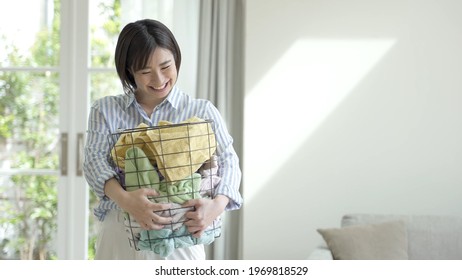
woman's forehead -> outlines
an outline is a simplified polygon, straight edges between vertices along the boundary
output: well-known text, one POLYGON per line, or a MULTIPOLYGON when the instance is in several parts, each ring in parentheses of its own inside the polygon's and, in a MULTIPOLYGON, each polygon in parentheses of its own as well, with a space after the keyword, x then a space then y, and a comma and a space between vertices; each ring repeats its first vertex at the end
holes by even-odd
POLYGON ((169 50, 164 48, 158 47, 157 46, 151 53, 146 62, 147 67, 148 66, 157 66, 165 63, 169 61, 174 61, 174 57, 172 52, 169 50))

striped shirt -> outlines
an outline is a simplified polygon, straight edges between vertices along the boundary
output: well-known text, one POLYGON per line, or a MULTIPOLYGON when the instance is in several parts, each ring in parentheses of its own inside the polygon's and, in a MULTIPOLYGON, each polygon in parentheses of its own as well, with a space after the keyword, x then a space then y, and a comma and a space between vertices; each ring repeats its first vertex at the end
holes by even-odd
POLYGON ((216 189, 215 193, 227 196, 230 200, 225 210, 232 210, 239 209, 242 204, 242 198, 239 189, 242 175, 239 166, 239 160, 233 148, 233 139, 229 134, 225 123, 216 107, 210 101, 202 99, 195 99, 181 91, 175 85, 165 100, 157 106, 149 118, 136 100, 133 94, 127 95, 107 96, 96 101, 91 107, 88 123, 87 137, 85 146, 84 175, 91 188, 99 199, 99 203, 94 210, 95 216, 100 220, 104 219, 107 210, 120 208, 104 194, 104 185, 107 180, 117 176, 115 169, 110 163, 109 159, 112 146, 109 140, 112 134, 120 132, 120 129, 129 129, 137 127, 141 122, 151 126, 156 126, 162 119, 176 124, 195 116, 205 120, 209 119, 214 121, 213 126, 217 143, 216 153, 218 157, 220 182, 216 189))

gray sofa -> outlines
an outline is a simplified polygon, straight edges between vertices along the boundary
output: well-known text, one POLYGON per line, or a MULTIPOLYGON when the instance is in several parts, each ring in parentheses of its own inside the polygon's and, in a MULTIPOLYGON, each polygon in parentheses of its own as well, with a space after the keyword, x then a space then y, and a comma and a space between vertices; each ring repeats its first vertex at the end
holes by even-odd
POLYGON ((309 258, 313 260, 352 259, 400 259, 423 260, 462 260, 462 217, 458 216, 405 215, 356 214, 349 214, 342 217, 339 228, 317 229, 326 243, 320 246, 313 251, 309 258))

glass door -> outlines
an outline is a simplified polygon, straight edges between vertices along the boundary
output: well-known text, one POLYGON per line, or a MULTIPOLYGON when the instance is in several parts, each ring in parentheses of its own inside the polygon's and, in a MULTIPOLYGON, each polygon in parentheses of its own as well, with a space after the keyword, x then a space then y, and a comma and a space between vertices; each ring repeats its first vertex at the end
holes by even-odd
POLYGON ((57 201, 59 174, 60 130, 59 116, 60 94, 59 82, 60 78, 59 63, 60 44, 59 1, 0 1, 0 80, 0 259, 57 259, 57 218, 58 214, 57 201))
POLYGON ((85 259, 87 254, 88 210, 88 189, 83 178, 81 165, 85 131, 88 83, 86 72, 88 66, 84 58, 88 56, 88 1, 56 0, 24 0, 8 1, 0 0, 0 95, 0 259, 85 259))

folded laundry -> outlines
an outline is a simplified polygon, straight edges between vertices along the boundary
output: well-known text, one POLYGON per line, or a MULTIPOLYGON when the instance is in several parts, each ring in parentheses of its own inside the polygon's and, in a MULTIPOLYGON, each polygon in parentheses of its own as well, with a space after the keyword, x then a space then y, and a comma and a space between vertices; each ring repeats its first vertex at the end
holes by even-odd
POLYGON ((215 158, 215 162, 211 161, 212 162, 206 162, 198 171, 199 174, 201 174, 202 180, 201 182, 200 193, 202 197, 214 197, 213 192, 214 188, 220 183, 221 179, 222 178, 218 176, 218 166, 215 158))
POLYGON ((221 234, 221 227, 210 228, 206 229, 202 235, 198 238, 192 237, 188 231, 186 226, 181 226, 178 230, 174 231, 169 229, 153 230, 141 230, 140 239, 138 245, 141 250, 149 250, 154 252, 162 257, 168 257, 175 249, 188 247, 200 244, 208 245, 212 243, 216 237, 221 234))
POLYGON ((171 203, 172 208, 156 213, 159 215, 173 218, 171 223, 160 230, 143 230, 137 222, 128 213, 124 213, 124 226, 130 242, 135 248, 143 250, 150 250, 164 257, 169 255, 177 248, 183 248, 199 244, 210 244, 220 235, 221 217, 217 218, 209 228, 198 238, 192 237, 184 223, 186 219, 185 212, 194 211, 194 207, 185 207, 181 205, 189 200, 205 197, 212 198, 212 189, 219 183, 217 158, 214 154, 216 150, 216 140, 210 124, 198 118, 192 118, 180 124, 173 124, 161 121, 156 129, 151 129, 142 124, 131 133, 122 134, 111 152, 112 157, 117 164, 116 168, 121 183, 127 191, 132 191, 142 188, 154 188, 159 194, 149 198, 158 203, 171 203))
POLYGON ((218 166, 218 159, 216 155, 214 154, 207 160, 206 160, 200 168, 200 170, 204 170, 208 169, 217 168, 218 166))
POLYGON ((138 147, 131 147, 126 150, 125 161, 125 187, 127 191, 132 191, 141 188, 153 188, 157 190, 159 189, 160 181, 159 177, 156 171, 150 162, 143 150, 138 147))
POLYGON ((159 173, 168 181, 175 181, 183 179, 189 176, 200 168, 203 163, 209 159, 215 153, 217 145, 214 132, 210 123, 198 117, 193 117, 177 124, 166 121, 160 121, 156 127, 150 127, 143 123, 139 124, 137 128, 121 132, 119 137, 111 152, 111 156, 117 167, 121 169, 125 169, 125 160, 126 151, 131 148, 137 147, 143 150, 151 164, 158 166, 159 173))
POLYGON ((172 237, 172 230, 168 229, 164 229, 160 230, 142 230, 140 234, 140 239, 138 245, 141 250, 150 250, 163 257, 169 256, 175 249, 175 244, 172 237))
POLYGON ((175 124, 165 121, 161 121, 156 129, 147 130, 147 136, 152 140, 147 142, 146 149, 153 151, 160 173, 164 176, 167 181, 177 181, 186 178, 197 171, 206 160, 210 159, 216 150, 216 140, 211 124, 197 117, 193 117, 179 124, 175 124))
POLYGON ((201 198, 200 194, 201 180, 201 175, 197 173, 193 173, 192 175, 187 178, 172 183, 168 183, 164 181, 160 183, 158 190, 160 196, 156 199, 160 202, 172 202, 182 204, 187 201, 191 199, 201 198))
POLYGON ((111 151, 111 156, 116 165, 123 170, 125 167, 125 158, 126 152, 129 148, 138 147, 144 150, 151 162, 151 164, 155 164, 155 158, 150 148, 146 146, 146 142, 150 141, 149 137, 147 137, 146 132, 148 128, 147 124, 141 123, 138 127, 128 132, 122 132, 119 137, 116 143, 111 151))
POLYGON ((173 182, 160 181, 158 173, 151 164, 143 151, 137 147, 134 147, 127 149, 125 159, 125 187, 127 191, 132 191, 141 188, 153 188, 160 194, 152 199, 159 203, 168 203, 172 202, 181 204, 191 199, 200 198, 201 176, 199 173, 194 173, 187 178, 173 182))
POLYGON ((115 168, 115 169, 119 183, 125 188, 125 171, 122 169, 118 167, 115 168))

